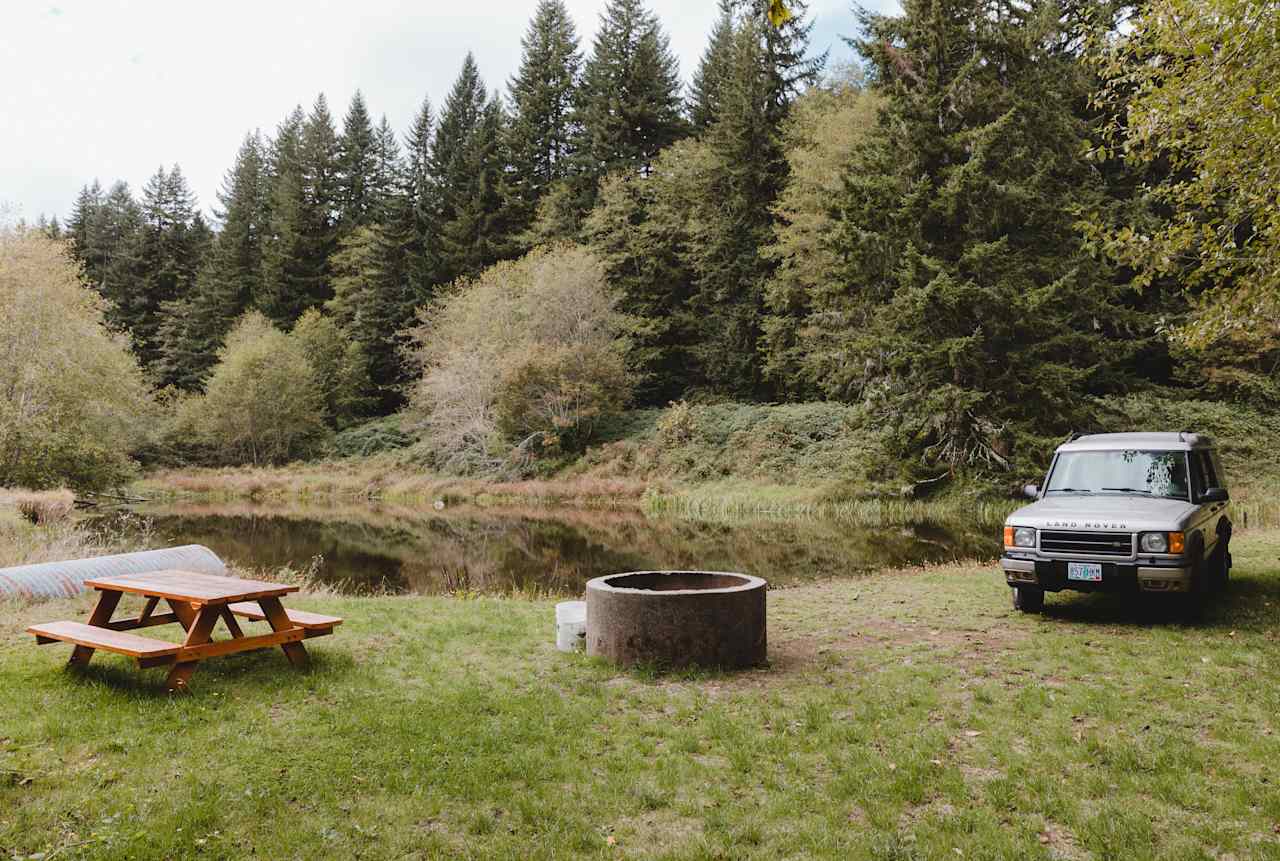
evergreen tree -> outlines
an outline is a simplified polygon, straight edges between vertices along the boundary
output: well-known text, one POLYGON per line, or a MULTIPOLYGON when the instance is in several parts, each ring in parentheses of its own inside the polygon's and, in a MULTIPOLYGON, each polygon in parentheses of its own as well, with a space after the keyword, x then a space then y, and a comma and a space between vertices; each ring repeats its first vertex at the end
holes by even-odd
POLYGON ((637 374, 636 402, 644 405, 665 405, 700 383, 692 349, 697 337, 697 324, 689 309, 694 277, 687 264, 690 239, 688 230, 700 171, 706 167, 706 148, 699 142, 685 139, 659 155, 648 177, 624 170, 607 177, 601 182, 597 204, 586 220, 582 231, 590 248, 606 267, 607 282, 620 297, 618 308, 629 322, 630 357, 637 374))
POLYGON ((164 351, 163 331, 166 318, 181 308, 179 304, 191 294, 196 276, 213 235, 196 209, 195 198, 177 164, 170 172, 160 168, 143 189, 142 206, 142 227, 139 246, 139 264, 142 277, 134 289, 127 292, 120 309, 125 315, 125 324, 132 338, 135 351, 144 367, 158 373, 159 382, 164 385, 174 382, 172 368, 156 369, 164 351))
POLYGON ((304 118, 298 107, 280 127, 272 152, 271 213, 269 236, 264 252, 264 276, 259 306, 277 325, 289 327, 306 309, 320 305, 333 295, 328 260, 337 246, 337 215, 339 202, 338 167, 338 140, 324 94, 318 97, 310 114, 304 118))
POLYGON ((768 10, 772 0, 735 0, 743 9, 744 20, 753 22, 757 36, 762 42, 762 64, 766 74, 767 114, 770 123, 777 127, 785 119, 791 102, 806 88, 816 83, 826 62, 827 52, 809 57, 809 38, 814 22, 806 19, 808 4, 805 0, 788 0, 787 7, 791 16, 779 27, 772 26, 768 18, 768 10))
POLYGON ((888 100, 870 139, 856 150, 843 195, 838 250, 847 264, 842 280, 817 290, 806 339, 813 370, 829 397, 866 400, 890 432, 895 452, 920 464, 1000 466, 1049 442, 1032 434, 1060 434, 1091 422, 1089 396, 1130 380, 1135 359, 1152 327, 1120 302, 1111 268, 1088 254, 1074 224, 1073 210, 1102 205, 1107 191, 1097 170, 1080 157, 1091 131, 1082 111, 1093 82, 1075 54, 1077 41, 1060 31, 1061 8, 1050 0, 1024 4, 970 0, 906 0, 902 16, 863 15, 866 37, 858 44, 888 100))
POLYGON ((301 140, 305 118, 301 106, 297 106, 280 125, 271 146, 269 165, 268 226, 263 244, 263 273, 254 305, 274 321, 289 320, 293 314, 295 304, 292 299, 299 291, 298 286, 304 275, 302 239, 305 202, 301 140))
POLYGON ((658 152, 685 134, 678 63, 656 17, 642 6, 642 0, 610 0, 604 11, 590 58, 585 64, 576 113, 580 129, 575 145, 578 168, 585 177, 583 208, 588 210, 594 198, 594 182, 605 174, 620 169, 647 172, 658 152))
POLYGON ((260 133, 247 134, 219 192, 222 226, 205 265, 199 271, 190 295, 170 307, 162 333, 163 355, 160 363, 161 375, 183 390, 199 390, 216 364, 225 335, 262 291, 264 237, 268 226, 268 155, 260 133))
POLYGON ((567 177, 573 135, 573 105, 581 61, 575 27, 562 0, 540 0, 522 42, 523 51, 520 68, 510 82, 511 121, 507 134, 507 144, 511 160, 510 196, 513 226, 519 228, 529 225, 540 200, 554 183, 567 177))
POLYGON ((104 197, 100 183, 95 179, 93 183, 83 186, 77 197, 67 224, 67 235, 71 243, 72 256, 80 263, 91 283, 100 285, 102 278, 103 257, 107 252, 99 232, 103 216, 104 197))
POLYGON ((358 89, 353 97, 343 125, 343 130, 337 146, 336 157, 337 173, 335 178, 338 208, 338 223, 341 231, 345 232, 368 223, 376 218, 376 187, 379 164, 378 139, 361 93, 358 89))
POLYGON ((441 282, 437 238, 440 211, 439 188, 436 177, 433 146, 435 126, 431 103, 425 98, 406 138, 405 187, 401 207, 387 222, 397 228, 407 246, 406 278, 414 293, 425 299, 433 285, 441 282))
POLYGON ((110 189, 99 212, 99 221, 94 234, 102 250, 94 270, 88 271, 92 282, 108 302, 106 317, 109 324, 119 331, 126 331, 131 321, 136 317, 142 296, 139 287, 143 278, 142 245, 143 211, 126 183, 118 180, 110 189))
POLYGON ((732 63, 732 44, 735 25, 735 0, 720 0, 720 14, 690 84, 689 111, 691 120, 696 130, 704 131, 714 123, 718 116, 722 97, 723 82, 729 74, 732 63))
POLYGON ((387 117, 383 115, 374 133, 373 149, 374 155, 370 184, 370 221, 375 222, 386 222, 398 205, 397 198, 405 194, 407 186, 406 170, 399 143, 387 117))
POLYGON ((701 322, 696 352, 708 384, 717 391, 741 399, 765 399, 771 394, 764 378, 759 345, 762 328, 764 285, 773 268, 760 252, 772 237, 772 206, 786 179, 786 165, 769 102, 774 75, 757 22, 748 16, 739 24, 731 39, 730 64, 721 83, 720 115, 704 137, 711 161, 698 177, 699 197, 687 257, 698 283, 693 303, 701 322))
POLYGON ((468 53, 458 78, 447 99, 434 137, 431 156, 432 178, 437 202, 440 272, 444 280, 475 273, 509 253, 505 215, 505 182, 506 162, 503 143, 504 112, 499 97, 488 98, 473 57, 468 53))

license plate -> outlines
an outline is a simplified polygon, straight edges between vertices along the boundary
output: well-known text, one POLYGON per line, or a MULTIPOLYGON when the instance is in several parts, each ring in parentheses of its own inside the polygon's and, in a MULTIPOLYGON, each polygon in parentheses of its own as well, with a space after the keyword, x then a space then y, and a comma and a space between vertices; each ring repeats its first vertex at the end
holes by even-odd
POLYGON ((1103 577, 1103 569, 1102 564, 1098 563, 1068 562, 1067 567, 1067 574, 1068 580, 1095 582, 1100 582, 1103 577))

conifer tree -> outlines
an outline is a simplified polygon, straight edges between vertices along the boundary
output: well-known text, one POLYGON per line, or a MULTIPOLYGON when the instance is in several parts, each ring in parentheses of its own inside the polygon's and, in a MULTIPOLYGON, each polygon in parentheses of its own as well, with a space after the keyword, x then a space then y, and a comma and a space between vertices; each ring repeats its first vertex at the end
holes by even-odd
POLYGON ((836 242, 846 265, 842 280, 816 291, 808 344, 813 370, 829 397, 866 400, 891 433, 895 451, 919 464, 999 466, 1048 442, 1043 437, 1088 425, 1092 417, 1089 396, 1124 383, 1152 327, 1119 301, 1111 268, 1086 252, 1072 210, 1103 205, 1106 190, 1097 170, 1080 157, 1091 130, 1083 112, 1092 83, 1075 53, 1078 41, 1062 31, 1060 7, 1048 0, 1033 3, 906 0, 900 16, 863 15, 866 37, 857 46, 870 63, 887 101, 869 141, 855 151, 841 203, 842 226, 836 242))
POLYGON ((573 111, 576 86, 582 60, 575 27, 562 0, 540 0, 522 41, 523 50, 520 68, 510 82, 511 122, 506 136, 511 162, 510 202, 513 227, 517 229, 527 226, 533 217, 539 202, 553 184, 567 176, 574 130, 573 111))
POLYGON ((225 335, 261 292, 264 235, 268 227, 267 195, 268 191, 267 152, 259 132, 246 135, 219 192, 222 226, 205 264, 198 272, 191 294, 170 306, 161 336, 163 354, 159 363, 160 374, 182 390, 200 390, 215 364, 225 335))
POLYGON ((344 233, 376 219, 376 174, 379 168, 378 140, 361 92, 357 89, 344 120, 342 133, 338 141, 336 156, 337 173, 335 178, 337 194, 339 230, 344 233))
POLYGON ((440 273, 447 282, 463 274, 473 274, 509 253, 505 216, 505 176, 506 162, 503 143, 504 112, 498 95, 488 98, 472 55, 468 53, 458 78, 446 100, 433 140, 431 159, 431 173, 437 202, 440 273))
POLYGON ((428 98, 424 100, 406 138, 405 187, 402 206, 389 221, 403 233, 409 251, 405 274, 414 293, 425 300, 431 287, 441 282, 437 237, 440 212, 439 189, 435 169, 433 144, 435 129, 433 110, 428 98))
POLYGON ((259 308, 278 325, 288 328, 304 310, 321 305, 333 295, 328 260, 337 246, 338 233, 335 216, 339 202, 338 169, 338 140, 325 98, 322 93, 305 119, 299 107, 281 125, 273 146, 270 206, 271 214, 269 236, 264 252, 264 277, 259 308))
POLYGON ((729 75, 732 63, 732 43, 735 25, 735 0, 720 0, 720 14, 690 84, 689 109, 690 119, 695 129, 700 132, 704 131, 714 123, 719 114, 724 79, 729 75))
POLYGON ((577 111, 580 128, 575 147, 579 170, 586 178, 583 206, 588 209, 594 197, 594 183, 600 177, 619 168, 646 173, 658 152, 685 134, 688 127, 683 117, 678 63, 656 17, 642 6, 642 0, 610 0, 603 13, 590 58, 585 63, 577 111))
POLYGON ((745 399, 767 398, 770 394, 764 377, 759 346, 763 313, 763 290, 772 266, 759 252, 772 239, 772 206, 785 181, 786 165, 781 149, 778 128, 771 115, 770 99, 773 76, 759 23, 747 16, 733 32, 729 65, 721 85, 720 116, 703 138, 711 157, 708 167, 698 175, 699 197, 687 258, 698 282, 693 302, 701 322, 696 352, 709 385, 718 392, 745 399))

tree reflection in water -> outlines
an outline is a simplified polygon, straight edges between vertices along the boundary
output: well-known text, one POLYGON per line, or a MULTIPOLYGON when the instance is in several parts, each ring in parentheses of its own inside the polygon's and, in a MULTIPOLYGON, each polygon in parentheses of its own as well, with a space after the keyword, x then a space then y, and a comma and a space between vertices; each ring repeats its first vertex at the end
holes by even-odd
POLYGON ((185 503, 137 509, 151 520, 153 547, 199 542, 238 566, 255 569, 316 566, 317 579, 350 592, 379 591, 428 594, 456 593, 576 595, 591 577, 631 570, 688 568, 737 571, 759 575, 777 587, 814 578, 854 576, 885 568, 972 558, 995 558, 999 524, 931 522, 865 525, 843 519, 792 518, 715 521, 647 517, 637 512, 566 509, 460 509, 439 511, 378 504, 321 506, 284 503, 185 503))

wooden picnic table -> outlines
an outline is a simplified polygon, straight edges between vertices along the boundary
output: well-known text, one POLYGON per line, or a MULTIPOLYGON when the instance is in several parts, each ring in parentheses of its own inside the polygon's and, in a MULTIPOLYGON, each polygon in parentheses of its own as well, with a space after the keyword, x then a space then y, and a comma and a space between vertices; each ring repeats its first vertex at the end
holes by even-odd
POLYGON ((101 593, 87 623, 61 621, 34 625, 27 629, 42 644, 65 641, 74 645, 70 665, 87 666, 95 650, 102 649, 134 658, 141 667, 171 665, 166 684, 170 691, 185 691, 199 660, 279 645, 294 667, 305 666, 308 657, 302 639, 331 634, 342 618, 284 609, 280 598, 299 589, 295 586, 183 571, 165 571, 98 578, 85 583, 101 593), (174 623, 181 625, 187 635, 181 644, 128 633, 133 630, 174 623), (113 621, 112 617, 125 593, 145 597, 146 601, 138 616, 113 621), (272 632, 246 637, 236 617, 268 623, 272 632), (217 641, 213 639, 214 628, 221 619, 231 638, 217 641), (171 612, 154 613, 161 600, 165 601, 171 612))

